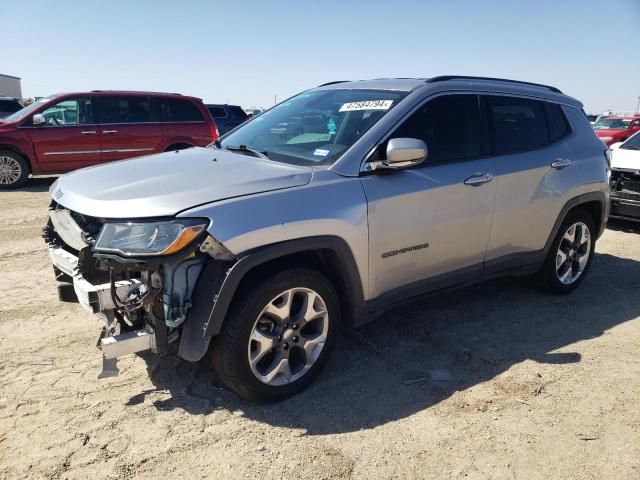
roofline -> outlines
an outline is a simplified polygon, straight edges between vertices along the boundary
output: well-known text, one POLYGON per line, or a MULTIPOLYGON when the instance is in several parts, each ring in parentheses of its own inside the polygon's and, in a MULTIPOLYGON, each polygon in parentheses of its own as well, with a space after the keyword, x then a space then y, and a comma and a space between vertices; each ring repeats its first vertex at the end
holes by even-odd
POLYGON ((555 87, 547 85, 524 81, 500 78, 490 77, 469 76, 455 75, 444 75, 427 79, 424 83, 433 83, 451 80, 460 80, 481 81, 500 82, 511 83, 525 86, 529 86, 543 88, 551 91, 555 93, 564 94, 561 90, 555 87))
POLYGON ((21 77, 13 76, 12 75, 2 74, 0 72, 0 76, 5 77, 21 80, 21 77))

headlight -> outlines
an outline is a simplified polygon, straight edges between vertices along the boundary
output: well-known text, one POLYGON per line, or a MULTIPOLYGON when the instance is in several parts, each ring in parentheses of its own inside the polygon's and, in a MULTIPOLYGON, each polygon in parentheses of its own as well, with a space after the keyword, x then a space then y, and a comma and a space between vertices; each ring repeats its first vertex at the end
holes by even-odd
POLYGON ((97 252, 112 252, 127 256, 156 256, 177 253, 193 241, 206 229, 208 222, 202 219, 178 219, 171 221, 114 223, 107 223, 103 225, 94 247, 97 252))

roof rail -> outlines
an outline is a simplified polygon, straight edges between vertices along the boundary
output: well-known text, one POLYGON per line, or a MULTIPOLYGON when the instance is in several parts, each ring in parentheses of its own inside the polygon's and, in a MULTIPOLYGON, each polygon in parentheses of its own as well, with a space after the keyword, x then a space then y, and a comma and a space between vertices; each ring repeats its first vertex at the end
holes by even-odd
POLYGON ((115 93, 136 93, 147 94, 152 93, 150 94, 172 95, 182 95, 182 94, 174 92, 161 92, 149 91, 127 90, 113 90, 97 89, 90 92, 95 93, 100 93, 104 92, 115 93))
POLYGON ((317 87, 321 87, 336 84, 342 83, 349 82, 348 80, 339 80, 337 81, 333 81, 322 84, 317 87))
POLYGON ((424 83, 432 83, 445 81, 452 80, 473 80, 492 81, 512 83, 523 85, 533 86, 547 89, 553 92, 562 94, 563 92, 557 88, 552 86, 541 84, 523 81, 507 79, 488 77, 467 76, 451 75, 447 75, 443 76, 439 76, 427 79, 424 83))

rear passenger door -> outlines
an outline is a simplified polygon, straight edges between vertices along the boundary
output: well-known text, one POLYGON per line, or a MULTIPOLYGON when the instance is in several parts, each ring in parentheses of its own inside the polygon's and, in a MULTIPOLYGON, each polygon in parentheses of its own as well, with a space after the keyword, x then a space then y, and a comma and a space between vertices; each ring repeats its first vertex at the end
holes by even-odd
POLYGON ((102 161, 107 162, 156 153, 161 151, 162 141, 162 124, 152 121, 151 114, 150 101, 148 96, 129 95, 100 95, 99 99, 100 139, 102 151, 102 161))
MULTIPOLYGON (((417 138, 425 141, 429 151, 427 159, 416 168, 396 171, 380 171, 361 176, 368 204, 370 276, 371 296, 375 297, 400 287, 414 285, 421 290, 437 288, 461 281, 467 281, 480 277, 491 228, 495 195, 494 166, 493 159, 489 157, 487 127, 481 113, 478 94, 450 94, 431 99, 412 113, 388 138, 417 138)), ((377 148, 373 160, 383 160, 387 140, 377 148)))
POLYGON ((483 100, 492 134, 492 151, 495 155, 497 193, 493 224, 487 254, 486 270, 489 274, 494 269, 498 269, 536 263, 562 207, 566 185, 571 183, 570 177, 575 175, 570 152, 563 139, 570 134, 569 124, 560 105, 527 98, 486 95, 483 100))

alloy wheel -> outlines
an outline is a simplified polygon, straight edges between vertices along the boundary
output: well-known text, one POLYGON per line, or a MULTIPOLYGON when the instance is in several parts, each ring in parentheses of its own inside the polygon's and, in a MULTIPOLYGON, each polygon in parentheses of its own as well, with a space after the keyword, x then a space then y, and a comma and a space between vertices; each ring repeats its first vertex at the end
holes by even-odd
POLYGON ((0 184, 5 185, 11 185, 15 183, 20 179, 22 172, 21 166, 17 160, 9 156, 4 156, 0 156, 0 184))
POLYGON ((560 241, 556 255, 556 273, 560 282, 566 285, 572 284, 581 276, 588 264, 592 246, 590 231, 586 224, 582 222, 577 222, 568 227, 560 241))
POLYGON ((248 358, 251 371, 261 382, 271 386, 280 386, 293 383, 307 373, 318 359, 327 339, 329 324, 329 317, 326 303, 318 293, 308 288, 292 288, 283 292, 271 300, 263 309, 253 325, 248 346, 248 358))

